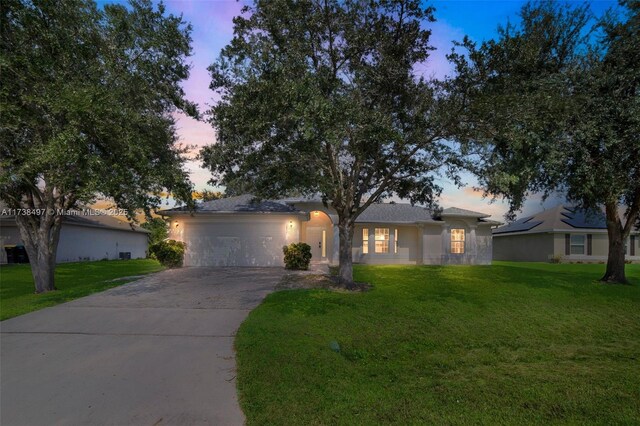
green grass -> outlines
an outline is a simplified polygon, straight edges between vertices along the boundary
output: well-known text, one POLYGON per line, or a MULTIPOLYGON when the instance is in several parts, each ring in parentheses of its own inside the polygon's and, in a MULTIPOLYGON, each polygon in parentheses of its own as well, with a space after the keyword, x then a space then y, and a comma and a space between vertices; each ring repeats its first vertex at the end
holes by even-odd
POLYGON ((0 267, 0 321, 13 317, 68 301, 123 284, 127 280, 109 281, 118 278, 146 274, 164 269, 156 260, 142 259, 141 260, 64 263, 56 266, 55 279, 57 291, 38 295, 34 294, 34 284, 29 264, 10 265, 4 265, 0 267))
POLYGON ((604 265, 563 265, 497 262, 492 266, 356 266, 355 280, 371 282, 375 288, 368 293, 351 294, 318 290, 283 291, 271 294, 242 324, 235 342, 238 353, 238 389, 248 424, 547 424, 640 424, 640 265, 626 265, 630 286, 604 285, 595 281, 603 272, 604 265), (330 349, 331 341, 339 342, 340 352, 330 349))

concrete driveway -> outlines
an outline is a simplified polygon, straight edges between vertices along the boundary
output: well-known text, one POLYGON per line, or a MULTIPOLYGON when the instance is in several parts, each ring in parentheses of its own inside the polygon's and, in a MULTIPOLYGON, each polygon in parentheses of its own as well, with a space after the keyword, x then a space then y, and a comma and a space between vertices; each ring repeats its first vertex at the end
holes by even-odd
POLYGON ((233 342, 236 331, 249 312, 271 291, 284 272, 281 268, 185 268, 164 271, 123 286, 50 308, 1 322, 0 353, 0 421, 2 425, 175 425, 241 425, 245 420, 237 402, 233 342))

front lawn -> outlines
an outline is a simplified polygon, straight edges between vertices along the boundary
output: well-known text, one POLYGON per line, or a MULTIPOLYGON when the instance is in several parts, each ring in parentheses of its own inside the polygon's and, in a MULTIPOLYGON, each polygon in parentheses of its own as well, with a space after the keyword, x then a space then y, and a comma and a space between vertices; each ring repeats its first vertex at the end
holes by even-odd
POLYGON ((0 320, 6 319, 46 307, 65 302, 100 291, 123 284, 129 280, 109 281, 122 277, 141 275, 162 270, 162 266, 156 260, 140 259, 141 260, 83 262, 58 264, 56 268, 55 279, 57 291, 39 295, 34 294, 34 284, 29 264, 10 265, 4 265, 0 267, 0 320))
POLYGON ((366 293, 350 294, 320 290, 290 290, 271 294, 242 324, 235 342, 238 354, 238 388, 248 424, 533 424, 555 423, 640 424, 640 265, 626 265, 631 286, 597 284, 605 265, 563 265, 497 262, 492 266, 356 266, 355 279, 372 283, 375 289, 366 293))

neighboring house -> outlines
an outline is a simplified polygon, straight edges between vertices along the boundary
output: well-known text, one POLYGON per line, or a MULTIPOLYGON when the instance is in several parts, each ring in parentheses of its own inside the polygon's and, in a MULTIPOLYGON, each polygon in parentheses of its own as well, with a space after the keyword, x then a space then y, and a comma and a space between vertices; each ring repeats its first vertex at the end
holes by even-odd
MULTIPOLYGON (((159 213, 170 217, 170 238, 186 242, 184 265, 190 266, 283 266, 282 246, 296 242, 305 242, 311 246, 313 260, 337 265, 339 241, 336 213, 316 199, 288 199, 273 201, 256 201, 252 194, 200 203, 193 214, 184 208, 165 210, 159 213)), ((500 223, 485 219, 490 215, 450 207, 434 218, 426 208, 405 204, 381 203, 372 205, 357 218, 353 242, 353 261, 359 263, 398 264, 491 264, 491 227, 500 223)))
MULTIPOLYGON (((592 262, 606 261, 608 252, 608 239, 605 214, 601 211, 588 212, 564 205, 559 206, 519 220, 493 230, 493 258, 497 260, 520 261, 540 261, 545 262, 553 260, 592 262)), ((639 232, 634 230, 626 242, 626 251, 627 259, 634 261, 640 261, 639 232)))
MULTIPOLYGON (((149 231, 118 219, 112 216, 101 214, 91 210, 77 211, 78 215, 68 215, 63 218, 56 258, 56 263, 89 260, 118 259, 122 257, 139 258, 146 258, 149 231)), ((16 222, 15 216, 0 215, 0 263, 7 263, 7 256, 5 248, 23 244, 16 222)))

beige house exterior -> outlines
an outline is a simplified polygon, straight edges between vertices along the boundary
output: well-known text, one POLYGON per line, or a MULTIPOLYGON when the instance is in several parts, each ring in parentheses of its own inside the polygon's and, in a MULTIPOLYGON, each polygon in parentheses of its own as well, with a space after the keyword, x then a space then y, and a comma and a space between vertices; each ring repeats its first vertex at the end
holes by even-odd
MULTIPOLYGON (((257 201, 252 194, 201 203, 194 213, 181 209, 164 210, 160 213, 170 218, 170 238, 186 242, 185 266, 283 266, 282 246, 296 242, 305 242, 311 246, 313 261, 337 265, 339 242, 336 213, 317 199, 287 199, 272 201, 257 201)), ((373 264, 490 264, 492 256, 492 240, 491 227, 499 223, 485 219, 490 215, 456 208, 446 209, 434 217, 430 211, 422 207, 396 203, 372 204, 356 221, 352 252, 354 262, 373 264)))
MULTIPOLYGON (((582 262, 603 262, 607 260, 608 248, 608 238, 605 218, 602 212, 585 212, 569 206, 560 205, 553 208, 494 229, 493 234, 493 256, 494 260, 545 262, 551 261, 582 262)), ((626 259, 635 262, 640 262, 640 234, 639 230, 633 230, 626 242, 626 259)))

